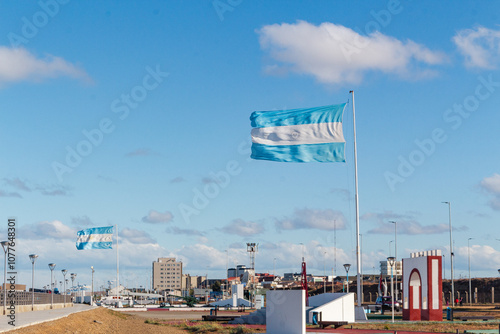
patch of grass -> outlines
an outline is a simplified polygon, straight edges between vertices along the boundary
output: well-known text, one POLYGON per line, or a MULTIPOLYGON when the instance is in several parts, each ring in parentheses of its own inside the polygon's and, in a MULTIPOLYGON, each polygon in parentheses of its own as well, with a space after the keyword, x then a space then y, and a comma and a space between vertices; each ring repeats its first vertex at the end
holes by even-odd
POLYGON ((231 334, 246 334, 253 333, 256 332, 243 326, 233 327, 226 327, 219 325, 221 324, 207 322, 209 323, 203 323, 191 325, 187 324, 180 324, 175 326, 180 328, 186 330, 191 333, 202 334, 210 333, 231 334))
POLYGON ((114 311, 109 309, 107 309, 107 310, 109 314, 117 317, 121 319, 128 319, 129 317, 129 315, 121 313, 121 312, 114 311))
POLYGON ((165 324, 163 324, 155 320, 151 319, 146 319, 144 322, 147 324, 158 325, 159 325, 161 326, 165 324))
POLYGON ((230 330, 229 334, 243 334, 254 333, 254 331, 248 328, 241 326, 237 326, 239 327, 231 328, 231 332, 230 330))

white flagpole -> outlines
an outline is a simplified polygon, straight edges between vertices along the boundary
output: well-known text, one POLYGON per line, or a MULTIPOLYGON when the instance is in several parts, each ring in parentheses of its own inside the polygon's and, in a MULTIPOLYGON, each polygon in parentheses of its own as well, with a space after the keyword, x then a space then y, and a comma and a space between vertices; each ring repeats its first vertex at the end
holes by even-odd
POLYGON ((362 301, 362 292, 360 268, 361 259, 360 246, 359 220, 359 211, 358 188, 357 161, 356 131, 355 118, 355 108, 354 91, 351 89, 352 99, 353 123, 354 151, 355 178, 355 196, 356 218, 356 245, 357 267, 357 302, 359 307, 361 307, 362 301))
POLYGON ((116 245, 117 263, 117 271, 116 275, 117 287, 117 294, 116 292, 117 298, 117 302, 119 306, 119 295, 120 297, 119 288, 119 249, 118 244, 119 246, 118 232, 118 228, 116 223, 115 227, 116 231, 116 245))

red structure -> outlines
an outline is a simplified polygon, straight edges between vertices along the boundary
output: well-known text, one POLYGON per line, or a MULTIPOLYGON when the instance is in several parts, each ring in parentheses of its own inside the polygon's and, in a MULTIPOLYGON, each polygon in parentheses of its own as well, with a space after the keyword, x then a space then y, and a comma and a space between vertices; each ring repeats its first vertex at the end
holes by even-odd
POLYGON ((308 305, 308 287, 307 276, 306 267, 306 263, 303 258, 302 264, 301 281, 302 290, 305 290, 306 304, 307 307, 308 305))
POLYGON ((403 259, 403 320, 419 321, 421 320, 442 321, 442 273, 441 269, 442 257, 440 249, 429 251, 412 253, 410 258, 403 259))

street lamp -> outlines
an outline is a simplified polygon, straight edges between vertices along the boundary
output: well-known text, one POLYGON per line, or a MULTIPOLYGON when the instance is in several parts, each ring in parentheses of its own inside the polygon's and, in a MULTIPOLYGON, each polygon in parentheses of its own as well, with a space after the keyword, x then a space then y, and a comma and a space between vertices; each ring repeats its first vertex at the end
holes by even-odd
POLYGON ((324 287, 324 293, 326 293, 326 278, 327 280, 326 273, 326 254, 328 253, 324 252, 324 285, 323 283, 324 287))
POLYGON ((448 204, 449 210, 449 219, 450 239, 450 252, 451 272, 451 279, 452 299, 452 306, 453 308, 455 303, 454 296, 454 284, 453 265, 453 255, 454 257, 453 248, 452 228, 451 213, 451 203, 449 202, 441 202, 444 204, 448 204))
POLYGON ((34 309, 34 268, 35 262, 38 257, 38 255, 36 254, 30 254, 29 257, 32 264, 32 312, 34 309))
POLYGON ((363 289, 364 285, 363 280, 363 264, 362 260, 363 256, 363 250, 362 252, 363 246, 363 235, 361 234, 359 234, 360 238, 360 266, 359 264, 360 270, 360 287, 361 299, 362 301, 364 296, 363 289))
POLYGON ((3 295, 3 300, 4 314, 6 314, 6 276, 7 256, 7 252, 9 244, 9 241, 3 241, 1 242, 0 242, 3 248, 4 252, 4 284, 2 289, 3 295))
POLYGON ((227 248, 225 251, 226 255, 226 283, 223 296, 229 295, 228 292, 229 292, 228 288, 229 284, 228 265, 229 259, 228 252, 227 248))
POLYGON ((471 285, 471 271, 470 254, 470 240, 474 239, 472 238, 468 238, 468 261, 469 279, 469 304, 472 305, 471 290, 472 292, 471 285))
POLYGON ((343 265, 346 271, 346 275, 347 287, 347 294, 349 291, 349 284, 348 273, 351 266, 351 264, 345 264, 343 265))
POLYGON ((395 262, 395 257, 388 257, 387 260, 391 267, 391 290, 392 308, 392 322, 394 323, 394 294, 393 275, 393 266, 395 262))
POLYGON ((395 280, 396 284, 395 293, 396 299, 397 301, 398 293, 398 272, 397 247, 397 222, 395 221, 390 221, 388 222, 394 224, 395 230, 395 265, 396 263, 395 272, 395 280))
POLYGON ((64 291, 63 289, 64 297, 64 306, 65 308, 66 298, 66 283, 67 279, 66 281, 65 276, 67 274, 67 270, 66 269, 62 269, 64 270, 61 270, 64 278, 63 280, 64 284, 64 291))
POLYGON ((91 297, 90 304, 92 307, 93 303, 94 291, 93 289, 94 275, 94 273, 95 271, 93 266, 91 266, 92 273, 92 277, 91 292, 91 297))
POLYGON ((446 278, 446 274, 445 267, 446 269, 445 260, 445 254, 442 255, 443 263, 443 280, 447 279, 446 278))
MULTIPOLYGON (((73 289, 72 293, 73 295, 73 292, 76 292, 75 290, 74 287, 74 281, 76 278, 77 274, 76 273, 72 273, 71 272, 70 277, 72 281, 72 291, 73 289)), ((76 293, 75 294, 75 299, 77 295, 76 294, 76 293)))
POLYGON ((53 270, 55 269, 56 265, 57 264, 51 263, 48 264, 50 271, 51 269, 51 309, 53 309, 53 296, 54 292, 53 283, 53 270))

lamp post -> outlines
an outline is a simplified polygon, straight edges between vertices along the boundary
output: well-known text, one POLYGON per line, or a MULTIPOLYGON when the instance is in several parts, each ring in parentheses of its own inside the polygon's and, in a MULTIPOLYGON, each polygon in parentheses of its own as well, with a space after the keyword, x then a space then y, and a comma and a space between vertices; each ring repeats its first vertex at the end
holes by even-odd
POLYGON ((396 265, 395 270, 395 280, 396 284, 395 293, 396 299, 397 301, 398 293, 398 269, 397 244, 397 222, 395 221, 388 222, 394 224, 395 230, 395 263, 396 265))
POLYGON ((92 307, 93 304, 94 292, 93 287, 94 277, 94 273, 95 271, 93 266, 91 266, 92 276, 91 293, 91 298, 90 303, 92 307))
POLYGON ((2 241, 1 244, 3 248, 4 252, 4 284, 2 289, 3 295, 3 303, 4 313, 6 316, 6 276, 7 256, 7 252, 9 244, 9 241, 2 241))
POLYGON ((393 274, 393 266, 395 262, 395 257, 388 257, 387 260, 391 267, 391 291, 392 309, 392 321, 394 324, 394 304, 395 302, 394 297, 394 293, 393 274))
POLYGON ((29 257, 32 264, 32 312, 34 309, 34 268, 35 262, 38 257, 38 255, 36 254, 30 254, 29 257))
POLYGON ((335 291, 334 284, 335 279, 334 272, 334 268, 332 268, 332 293, 336 292, 335 291))
POLYGON ((67 274, 67 270, 65 269, 61 270, 62 273, 64 278, 63 280, 64 284, 64 291, 63 289, 64 297, 64 306, 65 308, 66 298, 66 283, 67 279, 66 281, 65 276, 67 274))
POLYGON ((51 263, 48 264, 50 271, 51 269, 51 309, 53 309, 53 296, 54 292, 53 283, 53 270, 55 269, 56 265, 57 264, 51 263))
POLYGON ((349 291, 349 284, 348 273, 351 266, 351 264, 345 264, 343 265, 346 271, 346 275, 347 289, 347 294, 349 291))
POLYGON ((447 279, 446 278, 446 274, 445 267, 446 269, 445 260, 445 254, 442 255, 443 263, 443 280, 447 279))
POLYGON ((450 239, 450 252, 451 272, 451 278, 452 302, 452 307, 456 306, 455 305, 454 294, 454 284, 453 265, 453 255, 454 257, 453 248, 452 228, 451 213, 451 203, 449 202, 443 202, 441 203, 448 204, 449 210, 449 219, 450 239))
POLYGON ((474 239, 472 238, 468 238, 468 261, 469 279, 469 304, 472 305, 471 290, 472 292, 471 285, 471 270, 470 253, 470 240, 474 239))
POLYGON ((228 291, 229 282, 228 267, 229 258, 228 254, 228 250, 227 249, 225 250, 226 256, 226 282, 224 294, 223 296, 229 295, 228 293, 229 289, 228 291))
MULTIPOLYGON (((72 281, 72 289, 73 291, 74 289, 74 281, 76 278, 77 274, 76 273, 72 273, 71 272, 70 277, 72 281)), ((75 292, 75 296, 76 298, 76 294, 75 292)), ((72 290, 72 295, 73 293, 73 292, 72 290)))
POLYGON ((326 293, 326 279, 327 281, 326 272, 326 252, 324 252, 324 285, 323 283, 324 287, 324 293, 326 293))
POLYGON ((363 235, 361 234, 359 234, 360 238, 360 276, 361 276, 359 281, 361 286, 360 290, 359 290, 361 294, 361 299, 362 301, 364 297, 363 290, 363 264, 362 260, 363 252, 362 253, 363 245, 363 235))
POLYGON ((391 240, 390 242, 389 240, 389 256, 392 257, 391 248, 392 250, 392 244, 394 241, 395 240, 391 240))

